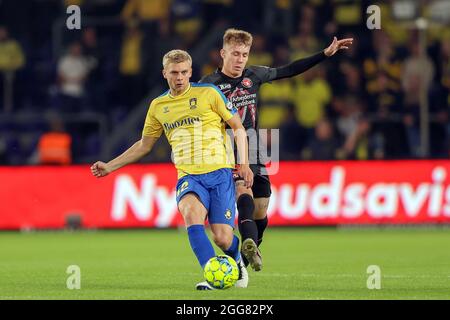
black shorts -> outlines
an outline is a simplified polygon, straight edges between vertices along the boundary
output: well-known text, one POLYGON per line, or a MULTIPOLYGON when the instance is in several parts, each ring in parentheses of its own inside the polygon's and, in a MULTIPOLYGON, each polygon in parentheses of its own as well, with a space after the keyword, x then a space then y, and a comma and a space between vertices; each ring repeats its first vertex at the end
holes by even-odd
MULTIPOLYGON (((269 198, 271 194, 271 186, 269 176, 266 174, 264 174, 266 170, 264 165, 260 164, 256 165, 250 165, 251 170, 254 174, 254 179, 252 188, 253 198, 269 198)), ((233 178, 235 182, 244 179, 239 176, 236 168, 233 171, 233 178)))

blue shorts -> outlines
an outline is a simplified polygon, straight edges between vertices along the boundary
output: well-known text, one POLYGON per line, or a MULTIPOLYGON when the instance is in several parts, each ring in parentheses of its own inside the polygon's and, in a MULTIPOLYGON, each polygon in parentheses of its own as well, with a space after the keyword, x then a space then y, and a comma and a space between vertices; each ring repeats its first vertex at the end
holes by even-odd
POLYGON ((227 168, 223 168, 205 174, 193 175, 186 175, 178 180, 176 188, 176 199, 178 204, 185 194, 192 193, 196 194, 208 212, 207 216, 210 224, 227 224, 234 228, 235 214, 235 184, 232 175, 232 169, 227 168))

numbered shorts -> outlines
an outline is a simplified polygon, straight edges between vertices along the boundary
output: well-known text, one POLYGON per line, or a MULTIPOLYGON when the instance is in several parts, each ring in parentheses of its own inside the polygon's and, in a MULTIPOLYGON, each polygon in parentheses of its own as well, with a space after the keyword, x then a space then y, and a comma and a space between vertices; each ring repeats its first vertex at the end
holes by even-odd
POLYGON ((224 168, 209 173, 196 175, 186 175, 178 180, 176 188, 176 195, 177 205, 180 201, 187 193, 192 193, 196 195, 207 210, 208 212, 207 218, 210 224, 227 224, 234 228, 235 212, 235 185, 232 176, 232 169, 224 168))

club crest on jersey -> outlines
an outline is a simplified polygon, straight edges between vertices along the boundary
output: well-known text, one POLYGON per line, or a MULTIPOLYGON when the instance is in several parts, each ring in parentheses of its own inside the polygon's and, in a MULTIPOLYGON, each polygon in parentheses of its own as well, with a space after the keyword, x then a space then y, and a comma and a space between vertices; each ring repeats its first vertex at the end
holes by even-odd
POLYGON ((252 80, 248 78, 244 78, 241 83, 242 83, 243 86, 247 88, 251 88, 253 85, 253 84, 252 80))
POLYGON ((230 219, 231 219, 232 214, 230 209, 227 209, 225 213, 225 218, 229 220, 230 219))
POLYGON ((167 106, 166 105, 163 109, 163 113, 168 113, 169 111, 169 107, 167 106))
POLYGON ((191 98, 189 102, 190 106, 191 111, 192 110, 196 108, 197 108, 197 98, 191 98))

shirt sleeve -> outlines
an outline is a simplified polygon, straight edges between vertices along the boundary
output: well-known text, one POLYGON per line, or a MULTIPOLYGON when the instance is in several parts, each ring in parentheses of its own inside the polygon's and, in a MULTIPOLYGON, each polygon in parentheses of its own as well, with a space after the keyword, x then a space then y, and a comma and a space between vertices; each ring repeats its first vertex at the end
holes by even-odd
POLYGON ((275 68, 263 66, 252 66, 251 69, 255 74, 261 81, 261 83, 269 82, 275 80, 292 77, 300 74, 308 70, 318 64, 327 59, 327 57, 322 50, 321 52, 306 58, 297 60, 288 64, 287 65, 275 68))
POLYGON ((160 137, 163 131, 163 128, 160 122, 156 119, 155 114, 155 106, 153 102, 152 102, 148 110, 142 134, 144 136, 156 137, 156 138, 160 137))
POLYGON ((265 66, 252 66, 251 69, 260 81, 263 83, 269 82, 275 79, 277 75, 277 70, 278 69, 265 66))
POLYGON ((217 113, 224 121, 227 121, 233 117, 233 116, 237 111, 236 109, 231 102, 227 100, 227 99, 219 89, 215 86, 211 86, 211 100, 212 98, 211 104, 213 111, 217 113))
POLYGON ((306 58, 297 60, 287 65, 280 67, 276 68, 276 77, 271 80, 276 80, 295 76, 300 74, 310 69, 316 65, 327 59, 327 57, 322 50, 321 52, 306 58))

